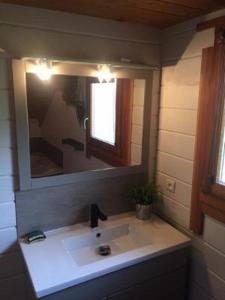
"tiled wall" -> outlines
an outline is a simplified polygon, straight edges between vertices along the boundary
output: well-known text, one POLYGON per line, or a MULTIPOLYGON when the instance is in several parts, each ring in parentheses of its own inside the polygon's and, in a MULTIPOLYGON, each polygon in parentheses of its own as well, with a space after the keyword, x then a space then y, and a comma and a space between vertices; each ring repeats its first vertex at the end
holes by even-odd
POLYGON ((15 150, 15 131, 13 130, 14 122, 14 118, 12 100, 12 89, 10 82, 9 62, 7 58, 2 55, 0 58, 0 299, 7 299, 13 300, 25 298, 25 282, 23 261, 17 247, 16 242, 17 239, 16 228, 15 200, 14 195, 16 169, 15 150))
POLYGON ((71 184, 28 191, 20 192, 16 193, 16 201, 18 236, 21 236, 33 230, 40 229, 45 231, 82 222, 89 221, 89 208, 92 203, 97 203, 104 213, 108 216, 126 212, 134 209, 132 201, 127 196, 127 192, 132 185, 140 184, 144 181, 145 177, 143 174, 128 174, 130 175, 104 178, 71 184))
MULTIPOLYGON (((213 46, 214 40, 214 31, 211 29, 196 33, 194 28, 201 19, 197 19, 178 26, 172 27, 164 31, 162 42, 163 44, 162 48, 163 62, 161 92, 159 132, 158 155, 157 176, 163 192, 163 200, 158 207, 160 211, 169 221, 186 230, 189 230, 191 197, 194 151, 197 117, 199 85, 200 75, 202 48, 213 46), (167 191, 167 180, 171 180, 175 182, 176 186, 175 193, 167 191)), ((212 299, 225 300, 225 226, 207 217, 205 219, 204 233, 202 237, 195 236, 193 240, 191 284, 190 300, 212 299)), ((221 11, 218 15, 225 15, 225 11, 221 11)))

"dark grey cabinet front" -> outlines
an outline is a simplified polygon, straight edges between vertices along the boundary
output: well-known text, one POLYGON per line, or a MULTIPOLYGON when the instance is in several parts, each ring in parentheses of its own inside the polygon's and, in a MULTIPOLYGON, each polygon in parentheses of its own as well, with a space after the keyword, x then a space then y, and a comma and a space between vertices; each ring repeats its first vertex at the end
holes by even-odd
POLYGON ((149 300, 184 300, 185 291, 186 271, 189 249, 187 248, 171 252, 137 264, 82 283, 48 296, 41 298, 41 300, 149 300))
POLYGON ((177 300, 183 300, 185 293, 185 273, 186 271, 184 267, 166 275, 161 276, 157 278, 151 279, 150 281, 146 281, 140 284, 127 289, 108 297, 108 300, 166 300, 170 299, 177 300))

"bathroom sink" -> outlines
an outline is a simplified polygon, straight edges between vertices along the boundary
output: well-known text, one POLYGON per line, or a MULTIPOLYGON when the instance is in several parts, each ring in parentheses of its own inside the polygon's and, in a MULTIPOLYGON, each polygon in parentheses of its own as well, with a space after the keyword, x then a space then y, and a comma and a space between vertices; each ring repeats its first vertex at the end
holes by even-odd
POLYGON ((99 222, 99 228, 91 229, 89 223, 81 223, 45 232, 46 239, 38 243, 28 244, 21 240, 20 244, 36 295, 39 298, 44 297, 51 294, 105 275, 134 265, 143 262, 172 251, 186 247, 190 245, 190 239, 154 215, 152 215, 150 220, 146 221, 137 220, 133 213, 128 213, 110 217, 106 222, 99 222), (107 246, 103 249, 110 249, 108 256, 101 256, 98 251, 100 246, 107 246))
POLYGON ((123 224, 110 228, 106 228, 96 229, 91 232, 76 236, 68 238, 63 241, 64 246, 70 254, 78 266, 83 266, 95 262, 133 250, 146 246, 151 244, 151 239, 149 234, 147 235, 138 228, 137 226, 129 224, 123 224), (101 245, 106 245, 110 247, 111 251, 110 255, 104 256, 100 255, 98 250, 101 245))

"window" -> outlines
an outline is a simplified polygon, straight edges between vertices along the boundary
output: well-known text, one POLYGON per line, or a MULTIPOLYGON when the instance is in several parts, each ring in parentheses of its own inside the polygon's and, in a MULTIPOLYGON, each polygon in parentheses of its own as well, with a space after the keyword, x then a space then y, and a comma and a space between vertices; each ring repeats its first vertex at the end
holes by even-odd
POLYGON ((115 145, 116 113, 116 79, 114 82, 106 83, 92 83, 91 86, 92 103, 91 108, 91 137, 92 137, 108 144, 115 145))
POLYGON ((224 106, 223 108, 223 114, 221 128, 220 140, 219 151, 219 155, 218 155, 216 181, 218 184, 222 184, 225 185, 225 153, 224 149, 225 143, 225 117, 224 106))
POLYGON ((131 124, 132 112, 133 80, 127 79, 118 79, 112 81, 109 83, 100 83, 96 80, 90 80, 87 85, 88 105, 87 143, 86 152, 87 158, 93 156, 107 163, 111 166, 128 166, 130 162, 131 124))
POLYGON ((203 227, 203 221, 204 215, 208 215, 220 221, 225 223, 225 38, 225 30, 217 27, 215 43, 214 47, 203 49, 201 75, 198 114, 198 124, 196 142, 195 158, 193 182, 192 201, 191 227, 195 232, 201 234, 203 227))

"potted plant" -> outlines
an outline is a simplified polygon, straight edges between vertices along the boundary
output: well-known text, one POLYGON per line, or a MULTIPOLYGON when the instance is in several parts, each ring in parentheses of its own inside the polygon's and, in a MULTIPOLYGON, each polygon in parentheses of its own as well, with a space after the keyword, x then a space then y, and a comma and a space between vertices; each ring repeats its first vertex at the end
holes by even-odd
POLYGON ((150 215, 152 210, 152 206, 153 202, 156 202, 160 197, 159 191, 159 187, 155 182, 151 182, 147 184, 134 187, 129 191, 129 197, 135 201, 136 203, 136 217, 141 220, 145 220, 150 218, 150 215))

